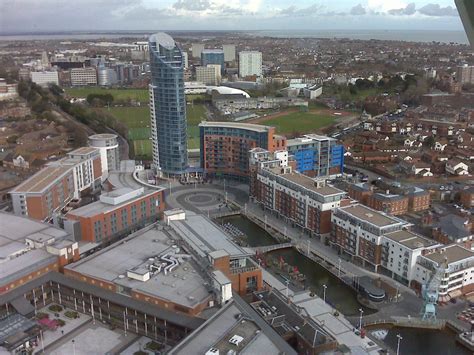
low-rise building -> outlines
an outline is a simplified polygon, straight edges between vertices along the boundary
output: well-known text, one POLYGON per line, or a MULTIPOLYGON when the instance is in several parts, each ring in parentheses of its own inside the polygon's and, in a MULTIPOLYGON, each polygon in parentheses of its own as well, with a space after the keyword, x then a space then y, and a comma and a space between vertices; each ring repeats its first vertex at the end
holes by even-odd
POLYGON ((434 223, 432 234, 433 238, 439 242, 446 245, 454 243, 462 245, 468 249, 472 249, 474 245, 474 224, 470 218, 452 214, 450 214, 440 217, 438 221, 434 223))
POLYGON ((409 202, 408 197, 396 194, 392 194, 374 193, 368 197, 367 202, 367 206, 376 210, 385 212, 385 213, 393 215, 399 215, 404 214, 408 212, 409 202))
POLYGON ((408 223, 400 219, 372 209, 360 204, 353 204, 348 206, 336 208, 332 214, 332 226, 330 242, 333 246, 338 248, 342 252, 348 254, 355 261, 359 261, 366 266, 370 266, 377 272, 382 262, 382 246, 384 236, 389 233, 399 231, 408 226, 408 223))
POLYGON ((27 218, 0 212, 0 256, 0 295, 10 292, 31 281, 41 277, 49 272, 62 270, 65 265, 79 259, 78 243, 68 239, 68 233, 49 224, 43 223, 27 218))
POLYGON ((460 203, 466 208, 470 208, 474 207, 474 187, 470 187, 468 188, 460 191, 460 203))
POLYGON ((432 252, 419 256, 414 272, 414 285, 417 289, 421 289, 423 285, 427 285, 431 279, 437 274, 441 275, 438 287, 439 297, 439 301, 445 302, 452 298, 454 298, 474 292, 474 252, 459 245, 454 244, 441 248, 439 248, 432 252))
POLYGON ((66 216, 65 226, 71 231, 76 240, 95 243, 110 243, 116 239, 159 219, 161 216, 165 206, 163 194, 163 190, 149 190, 145 191, 144 188, 135 189, 127 188, 122 188, 101 194, 100 200, 86 205, 70 211, 66 216), (79 227, 73 227, 77 223, 79 227))

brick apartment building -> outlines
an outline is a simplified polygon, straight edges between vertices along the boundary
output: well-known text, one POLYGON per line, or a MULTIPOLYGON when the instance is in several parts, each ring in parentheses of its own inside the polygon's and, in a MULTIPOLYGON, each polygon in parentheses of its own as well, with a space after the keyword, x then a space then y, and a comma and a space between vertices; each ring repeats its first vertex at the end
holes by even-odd
POLYGON ((353 204, 348 206, 336 208, 332 215, 332 227, 330 239, 330 243, 341 251, 351 256, 353 260, 359 261, 366 266, 370 266, 377 272, 382 262, 382 244, 384 235, 393 232, 399 231, 408 226, 408 223, 396 217, 390 216, 372 209, 360 204, 353 204))
POLYGON ((148 223, 154 222, 160 218, 164 210, 165 205, 164 201, 163 190, 145 190, 141 188, 134 190, 127 188, 121 188, 101 195, 100 200, 73 210, 66 215, 66 219, 65 226, 72 231, 77 231, 72 233, 77 240, 96 243, 109 242, 133 230, 139 229, 148 223), (79 224, 79 228, 75 228, 73 224, 79 224))
POLYGON ((200 143, 201 165, 205 173, 209 176, 237 178, 247 180, 249 176, 248 151, 257 147, 265 149, 271 152, 286 149, 286 138, 275 134, 275 128, 261 125, 243 123, 225 122, 203 122, 199 125, 200 129, 200 143))
POLYGON ((326 184, 322 180, 316 181, 309 177, 297 172, 293 172, 290 166, 284 167, 276 166, 274 167, 264 167, 259 169, 256 173, 256 178, 252 179, 251 196, 256 202, 295 225, 302 227, 309 233, 313 233, 318 235, 331 232, 331 211, 344 204, 345 192, 326 184))
POLYGON ((13 205, 14 213, 23 216, 28 216, 37 220, 46 221, 51 219, 55 213, 64 208, 71 200, 80 198, 82 194, 96 189, 100 186, 102 173, 100 155, 98 150, 94 148, 85 147, 69 152, 66 158, 51 163, 29 178, 9 192, 11 196, 13 205))
POLYGON ((349 198, 350 197, 373 209, 393 215, 401 215, 410 212, 417 212, 429 209, 431 201, 430 193, 429 192, 416 187, 412 188, 402 188, 392 187, 393 193, 388 190, 384 193, 380 192, 376 192, 374 187, 366 183, 351 184, 348 189, 349 198))

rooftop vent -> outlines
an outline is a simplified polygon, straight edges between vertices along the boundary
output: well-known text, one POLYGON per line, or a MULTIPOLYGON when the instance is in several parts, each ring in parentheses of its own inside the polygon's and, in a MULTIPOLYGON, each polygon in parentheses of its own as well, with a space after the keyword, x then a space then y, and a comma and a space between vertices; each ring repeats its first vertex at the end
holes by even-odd
POLYGON ((370 218, 374 216, 373 215, 372 213, 366 213, 366 215, 365 213, 366 217, 370 218))

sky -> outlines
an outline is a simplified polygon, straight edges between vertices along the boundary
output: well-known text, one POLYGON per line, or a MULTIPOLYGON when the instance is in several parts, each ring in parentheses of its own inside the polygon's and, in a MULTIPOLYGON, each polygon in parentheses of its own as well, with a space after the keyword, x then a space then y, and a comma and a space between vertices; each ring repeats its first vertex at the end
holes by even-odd
POLYGON ((283 0, 0 0, 0 33, 9 33, 43 31, 114 30, 309 30, 463 30, 462 25, 453 0, 283 0))

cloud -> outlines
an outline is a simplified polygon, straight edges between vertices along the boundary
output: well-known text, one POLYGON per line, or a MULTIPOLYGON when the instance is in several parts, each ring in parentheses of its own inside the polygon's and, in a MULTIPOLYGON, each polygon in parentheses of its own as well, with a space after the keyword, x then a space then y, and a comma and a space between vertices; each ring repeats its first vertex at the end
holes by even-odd
POLYGON ((438 17, 449 16, 458 16, 458 13, 456 9, 450 6, 442 7, 438 4, 428 4, 418 9, 418 13, 428 16, 434 16, 438 17))
POLYGON ((177 0, 172 6, 174 9, 192 11, 203 11, 208 9, 211 7, 211 3, 207 0, 177 0))
POLYGON ((355 16, 361 15, 365 15, 366 13, 366 11, 364 7, 360 4, 359 4, 355 6, 350 10, 350 15, 357 15, 355 16))
POLYGON ((405 6, 407 7, 396 9, 387 10, 390 15, 395 15, 399 16, 404 15, 411 15, 415 14, 416 10, 416 6, 415 3, 409 3, 409 4, 405 6))
POLYGON ((310 16, 319 13, 322 8, 324 7, 318 4, 314 4, 304 8, 299 8, 293 5, 286 8, 280 10, 276 12, 276 14, 282 16, 295 17, 310 16))

